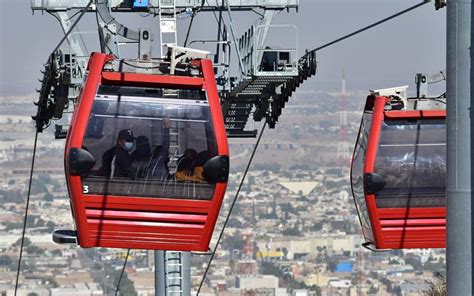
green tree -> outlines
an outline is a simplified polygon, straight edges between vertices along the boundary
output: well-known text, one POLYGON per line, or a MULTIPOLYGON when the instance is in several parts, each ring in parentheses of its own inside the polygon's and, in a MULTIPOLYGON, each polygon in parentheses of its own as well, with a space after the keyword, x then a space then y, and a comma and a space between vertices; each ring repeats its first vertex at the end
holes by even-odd
MULTIPOLYGON (((24 238, 23 246, 26 247, 31 245, 32 244, 31 240, 27 237, 24 238)), ((11 246, 15 247, 19 247, 21 244, 21 238, 20 238, 11 246)))
POLYGON ((222 243, 223 248, 227 249, 228 250, 233 250, 235 249, 240 250, 244 247, 245 243, 245 239, 244 241, 242 234, 240 232, 236 232, 234 235, 225 237, 225 238, 222 243))
POLYGON ((12 264, 13 263, 13 259, 10 256, 6 255, 0 255, 0 266, 8 266, 12 264))
POLYGON ((57 288, 59 286, 57 282, 54 278, 49 276, 50 277, 47 277, 42 279, 42 284, 44 285, 48 285, 53 288, 57 288))
POLYGON ((55 230, 56 226, 57 225, 53 222, 51 221, 47 221, 45 226, 47 227, 47 231, 49 232, 53 232, 55 230))
POLYGON ((51 202, 54 200, 54 196, 50 193, 48 192, 44 195, 43 199, 44 201, 51 202))
MULTIPOLYGON (((133 283, 128 277, 127 273, 125 271, 122 277, 118 295, 131 296, 137 296, 138 295, 136 291, 133 283)), ((117 271, 115 274, 115 282, 118 283, 121 271, 117 271)))
POLYGON ((392 259, 389 261, 389 265, 399 265, 400 264, 399 261, 395 260, 396 259, 392 259))
POLYGON ((282 278, 283 276, 281 270, 272 263, 271 262, 267 262, 263 261, 261 265, 261 273, 265 275, 273 275, 279 278, 282 278))
POLYGON ((431 282, 429 287, 427 291, 423 291, 423 295, 426 296, 447 296, 446 276, 442 275, 438 277, 438 279, 437 283, 431 282))
POLYGON ((374 286, 372 285, 367 292, 367 294, 371 294, 375 295, 377 294, 379 290, 374 286))
POLYGON ((33 179, 31 185, 31 194, 34 195, 42 193, 47 193, 48 191, 47 187, 46 187, 45 183, 37 179, 33 179))
POLYGON ((6 227, 5 229, 7 232, 15 229, 21 229, 22 227, 22 223, 20 222, 7 222, 5 226, 6 227))
POLYGON ((25 248, 25 249, 28 254, 42 254, 44 251, 45 250, 34 245, 31 245, 25 248))
POLYGON ((414 257, 409 257, 405 259, 405 263, 411 265, 412 265, 415 270, 421 270, 422 266, 422 264, 420 260, 414 257))
POLYGON ((282 231, 282 234, 285 236, 301 236, 302 234, 297 227, 292 227, 294 228, 288 228, 282 231))

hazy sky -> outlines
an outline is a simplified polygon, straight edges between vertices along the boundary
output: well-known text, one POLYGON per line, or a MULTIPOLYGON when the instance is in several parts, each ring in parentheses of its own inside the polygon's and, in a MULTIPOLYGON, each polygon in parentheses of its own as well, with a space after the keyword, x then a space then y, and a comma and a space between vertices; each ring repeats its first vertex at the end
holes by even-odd
MULTIPOLYGON (((415 72, 433 73, 445 68, 446 9, 436 11, 432 2, 390 22, 318 52, 318 74, 309 82, 305 82, 304 90, 316 89, 339 84, 343 67, 345 70, 348 90, 357 89, 382 88, 405 84, 413 85, 415 72)), ((39 72, 51 51, 62 37, 62 33, 56 20, 50 15, 36 12, 33 16, 30 7, 30 0, 0 0, 0 95, 25 95, 34 93, 34 88, 39 88, 40 84, 37 80, 40 76, 39 72)), ((413 5, 420 1, 396 0, 325 0, 300 0, 300 11, 282 12, 275 18, 274 23, 296 25, 298 30, 300 56, 306 48, 314 48, 361 27, 413 5)), ((211 13, 202 13, 197 16, 190 39, 215 38, 216 32, 216 22, 211 13)), ((158 40, 157 18, 150 17, 146 18, 122 14, 116 17, 133 28, 138 26, 155 28, 155 40, 158 40)), ((238 36, 242 34, 256 18, 256 13, 236 13, 234 17, 238 36)), ((95 17, 89 15, 80 22, 80 30, 91 30, 95 28, 95 17)), ((180 29, 179 36, 182 43, 190 18, 185 18, 177 23, 180 29)), ((87 35, 91 41, 97 38, 93 35, 87 35)), ((281 41, 273 39, 275 45, 281 41)))

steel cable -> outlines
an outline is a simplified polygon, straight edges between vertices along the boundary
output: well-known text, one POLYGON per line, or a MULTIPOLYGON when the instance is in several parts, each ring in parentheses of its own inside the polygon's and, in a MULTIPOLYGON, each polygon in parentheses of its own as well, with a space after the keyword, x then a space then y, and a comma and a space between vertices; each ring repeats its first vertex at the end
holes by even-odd
POLYGON ((120 286, 122 279, 126 266, 131 249, 128 249, 127 252, 124 263, 122 268, 121 273, 119 277, 115 291, 115 296, 119 296, 120 286))
POLYGON ((408 8, 388 17, 385 18, 369 25, 353 32, 343 36, 323 45, 316 48, 308 52, 315 52, 325 48, 342 41, 353 36, 363 32, 367 30, 377 26, 390 20, 409 12, 430 2, 432 1, 430 0, 424 0, 424 1, 408 8))
POLYGON ((26 229, 28 214, 29 204, 32 184, 32 180, 34 169, 34 167, 36 152, 38 136, 39 131, 36 131, 35 134, 32 159, 31 165, 30 176, 27 195, 25 211, 24 218, 23 227, 20 246, 20 251, 17 270, 16 277, 14 295, 16 296, 18 288, 20 271, 21 269, 22 258, 26 229))
POLYGON ((243 175, 240 183, 230 207, 229 211, 226 218, 222 229, 220 233, 215 247, 212 253, 211 252, 211 257, 208 263, 205 271, 197 291, 198 296, 202 287, 214 257, 224 233, 227 224, 232 213, 232 211, 236 203, 241 189, 245 180, 247 174, 256 152, 267 123, 265 122, 262 127, 254 148, 246 168, 243 175))
MULTIPOLYGON (((39 131, 36 129, 34 141, 33 151, 28 189, 25 210, 23 227, 21 240, 20 247, 20 251, 17 270, 16 277, 14 295, 17 295, 19 281, 19 277, 21 269, 23 251, 28 215, 29 206, 31 191, 34 168, 36 153, 38 137, 39 131)), ((89 9, 93 2, 93 0, 91 0, 88 4, 82 11, 76 20, 57 45, 52 52, 56 52, 62 44, 68 37, 73 30, 79 22, 85 13, 89 9)))

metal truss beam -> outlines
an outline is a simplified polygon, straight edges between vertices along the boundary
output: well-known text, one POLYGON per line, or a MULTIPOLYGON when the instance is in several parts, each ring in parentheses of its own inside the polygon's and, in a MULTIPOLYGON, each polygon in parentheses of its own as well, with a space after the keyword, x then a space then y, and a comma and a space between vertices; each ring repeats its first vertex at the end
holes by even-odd
MULTIPOLYGON (((299 0, 228 0, 229 5, 233 11, 241 11, 250 10, 255 8, 270 9, 275 9, 280 10, 293 8, 297 9, 299 5, 299 0)), ((72 9, 84 9, 90 1, 88 0, 31 0, 31 6, 32 10, 62 11, 72 9)), ((135 12, 138 10, 132 8, 130 2, 132 1, 116 0, 111 0, 112 11, 119 12, 135 12)), ((203 0, 176 0, 176 9, 201 8, 203 0)), ((216 0, 209 0, 204 2, 204 4, 201 10, 208 11, 223 10, 227 7, 218 7, 216 0)), ((159 0, 150 0, 150 4, 149 9, 154 9, 159 7, 159 0)), ((95 5, 91 10, 95 12, 95 5)))

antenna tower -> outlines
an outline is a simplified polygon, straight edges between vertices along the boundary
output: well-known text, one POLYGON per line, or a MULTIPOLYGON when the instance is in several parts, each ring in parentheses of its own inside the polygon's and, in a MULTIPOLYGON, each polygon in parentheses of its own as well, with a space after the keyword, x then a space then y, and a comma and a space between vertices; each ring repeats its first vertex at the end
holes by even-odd
POLYGON ((342 86, 340 112, 340 133, 337 151, 336 161, 339 166, 344 166, 349 165, 350 155, 350 151, 348 139, 347 109, 346 89, 345 80, 345 72, 343 68, 342 79, 342 86))

